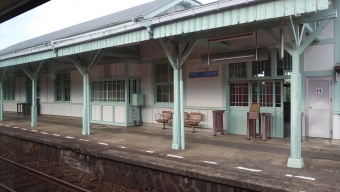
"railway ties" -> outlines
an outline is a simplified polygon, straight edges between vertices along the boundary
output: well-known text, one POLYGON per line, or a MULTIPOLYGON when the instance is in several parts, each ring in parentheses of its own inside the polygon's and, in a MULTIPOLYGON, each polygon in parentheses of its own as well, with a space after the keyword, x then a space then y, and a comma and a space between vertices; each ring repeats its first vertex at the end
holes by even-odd
POLYGON ((17 191, 58 191, 62 192, 71 191, 88 191, 72 184, 66 182, 59 179, 45 174, 22 165, 6 159, 0 156, 0 191, 10 191, 8 192, 17 191))

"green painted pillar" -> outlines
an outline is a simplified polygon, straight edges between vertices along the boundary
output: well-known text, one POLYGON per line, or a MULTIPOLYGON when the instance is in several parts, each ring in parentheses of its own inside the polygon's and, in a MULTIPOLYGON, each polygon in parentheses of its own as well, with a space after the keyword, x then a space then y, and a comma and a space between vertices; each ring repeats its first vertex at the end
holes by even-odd
MULTIPOLYGON (((340 22, 340 18, 339 16, 334 19, 334 60, 334 64, 340 64, 340 22)), ((335 76, 334 87, 333 98, 334 102, 333 103, 333 107, 334 113, 340 114, 340 97, 337 96, 340 95, 340 82, 338 81, 336 81, 336 77, 335 76)), ((336 0, 334 2, 335 9, 339 11, 340 9, 340 1, 336 0)), ((338 71, 335 73, 339 75, 340 71, 338 71)))
POLYGON ((174 104, 173 123, 173 138, 172 149, 179 149, 181 148, 180 139, 180 107, 179 109, 180 104, 179 89, 179 69, 174 69, 174 74, 173 72, 174 78, 174 104))
POLYGON ((180 90, 179 90, 180 108, 180 121, 181 139, 181 149, 184 150, 185 148, 185 137, 184 120, 184 98, 183 93, 184 87, 183 89, 184 84, 183 75, 183 69, 181 66, 179 70, 180 80, 179 84, 180 90))
POLYGON ((124 77, 125 81, 125 126, 128 127, 129 121, 129 94, 128 96, 129 92, 129 63, 125 63, 125 79, 124 77))
POLYGON ((32 98, 31 115, 31 125, 32 127, 37 126, 37 77, 33 77, 35 78, 32 78, 32 98))
POLYGON ((0 121, 3 121, 3 83, 4 82, 0 81, 0 121))
POLYGON ((292 51, 292 67, 293 69, 291 75, 291 156, 288 160, 287 166, 289 167, 296 168, 303 168, 304 164, 303 160, 301 156, 301 84, 300 61, 300 57, 298 51, 296 49, 292 51))
POLYGON ((83 127, 82 134, 85 135, 90 135, 90 99, 90 88, 89 73, 86 72, 84 76, 83 77, 83 93, 84 101, 83 99, 84 104, 83 111, 83 127))

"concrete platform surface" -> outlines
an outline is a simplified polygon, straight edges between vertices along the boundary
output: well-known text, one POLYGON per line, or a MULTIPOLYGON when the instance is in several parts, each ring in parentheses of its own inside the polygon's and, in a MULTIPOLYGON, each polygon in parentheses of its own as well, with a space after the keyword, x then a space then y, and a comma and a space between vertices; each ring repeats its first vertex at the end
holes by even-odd
POLYGON ((81 119, 76 119, 46 116, 38 116, 38 127, 30 127, 30 117, 17 116, 13 113, 5 113, 4 121, 0 122, 0 133, 46 143, 60 147, 71 146, 85 152, 106 158, 133 163, 152 168, 165 170, 180 174, 199 175, 200 179, 214 179, 218 182, 239 185, 237 186, 254 190, 301 191, 340 191, 340 146, 336 145, 313 142, 302 142, 302 155, 305 165, 301 170, 286 167, 290 152, 290 141, 286 139, 278 139, 274 138, 264 142, 259 138, 246 141, 246 136, 234 135, 222 135, 212 136, 212 130, 198 129, 196 133, 191 133, 191 127, 186 127, 186 150, 172 150, 172 132, 171 125, 166 125, 167 129, 162 131, 162 124, 151 124, 133 127, 120 127, 108 125, 91 124, 91 135, 85 136, 81 134, 81 119))

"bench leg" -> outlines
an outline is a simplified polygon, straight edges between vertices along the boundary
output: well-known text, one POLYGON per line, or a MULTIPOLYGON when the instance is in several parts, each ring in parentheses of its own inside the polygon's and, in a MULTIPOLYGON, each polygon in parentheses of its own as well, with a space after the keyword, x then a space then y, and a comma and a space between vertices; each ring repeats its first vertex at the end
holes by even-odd
POLYGON ((162 130, 163 130, 167 129, 165 127, 165 123, 163 123, 163 127, 162 130))
POLYGON ((193 124, 192 126, 192 133, 195 133, 196 132, 193 124))

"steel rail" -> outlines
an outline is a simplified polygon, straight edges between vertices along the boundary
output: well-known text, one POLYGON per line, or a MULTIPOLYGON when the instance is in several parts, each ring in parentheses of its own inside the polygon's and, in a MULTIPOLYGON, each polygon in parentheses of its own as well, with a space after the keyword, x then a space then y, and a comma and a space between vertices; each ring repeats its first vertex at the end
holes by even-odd
POLYGON ((11 166, 21 170, 27 172, 32 175, 37 177, 50 183, 52 183, 61 187, 67 190, 77 192, 88 192, 88 191, 79 187, 61 180, 48 175, 38 171, 34 170, 30 168, 17 163, 7 159, 0 157, 0 162, 6 163, 7 164, 11 166))
POLYGON ((14 192, 17 192, 7 186, 4 185, 0 183, 0 191, 14 192))

